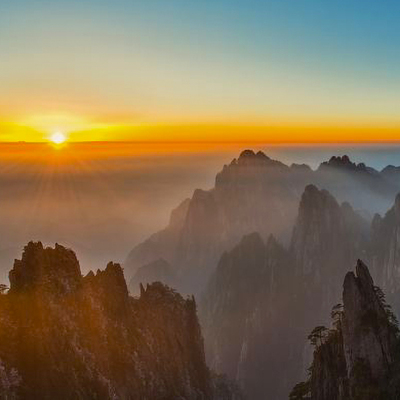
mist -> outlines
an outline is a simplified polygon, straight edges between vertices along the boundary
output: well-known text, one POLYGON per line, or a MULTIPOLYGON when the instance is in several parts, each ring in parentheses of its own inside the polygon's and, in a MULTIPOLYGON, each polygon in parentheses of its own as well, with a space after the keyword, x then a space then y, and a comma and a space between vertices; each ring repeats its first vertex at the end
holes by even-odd
POLYGON ((83 270, 103 268, 109 260, 123 263, 129 251, 152 233, 166 226, 171 212, 182 200, 191 196, 196 188, 210 189, 214 184, 216 174, 245 148, 249 147, 263 151, 269 156, 289 165, 293 163, 305 163, 315 168, 323 161, 334 155, 348 154, 353 161, 362 162, 378 170, 389 164, 396 164, 400 151, 398 146, 376 146, 360 145, 348 146, 262 145, 230 144, 214 146, 192 145, 188 147, 154 144, 125 144, 105 143, 78 145, 70 145, 68 152, 77 156, 64 158, 46 144, 14 144, 11 153, 8 145, 0 145, 0 184, 2 189, 0 193, 0 281, 7 282, 7 272, 12 266, 13 261, 21 252, 23 246, 30 240, 40 240, 46 244, 60 243, 75 249, 83 270), (41 153, 55 152, 51 160, 42 161, 41 153))

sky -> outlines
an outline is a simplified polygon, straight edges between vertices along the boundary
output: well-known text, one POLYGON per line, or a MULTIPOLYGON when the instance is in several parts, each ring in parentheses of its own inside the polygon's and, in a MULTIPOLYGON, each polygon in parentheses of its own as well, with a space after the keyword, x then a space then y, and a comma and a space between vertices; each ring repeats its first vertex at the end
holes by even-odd
POLYGON ((161 141, 247 141, 284 142, 391 141, 400 139, 400 26, 400 2, 393 0, 337 0, 333 1, 309 0, 200 0, 112 0, 1 0, 0 8, 0 141, 41 141, 60 130, 73 141, 98 140, 161 141))

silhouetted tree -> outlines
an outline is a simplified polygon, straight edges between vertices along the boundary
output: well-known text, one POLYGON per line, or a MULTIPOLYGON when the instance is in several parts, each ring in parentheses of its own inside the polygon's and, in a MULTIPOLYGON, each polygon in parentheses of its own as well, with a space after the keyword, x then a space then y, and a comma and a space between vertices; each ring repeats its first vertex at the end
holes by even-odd
POLYGON ((313 346, 317 346, 322 344, 324 340, 327 336, 329 332, 329 330, 324 326, 316 326, 312 331, 308 337, 308 338, 313 346))

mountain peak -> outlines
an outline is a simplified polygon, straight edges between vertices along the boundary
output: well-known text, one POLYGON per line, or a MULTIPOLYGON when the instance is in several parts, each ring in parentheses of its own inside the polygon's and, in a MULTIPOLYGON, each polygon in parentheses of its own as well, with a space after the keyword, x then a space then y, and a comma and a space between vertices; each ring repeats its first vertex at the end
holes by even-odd
POLYGON ((49 247, 45 248, 41 242, 29 242, 25 248, 21 260, 15 260, 14 267, 9 273, 10 285, 10 293, 32 289, 39 286, 49 288, 60 293, 66 293, 75 289, 81 280, 81 273, 79 263, 74 252, 56 243, 54 248, 49 247))
POLYGON ((239 157, 239 160, 244 159, 250 159, 250 158, 262 160, 270 160, 270 159, 264 152, 260 151, 259 150, 256 154, 253 150, 249 149, 245 149, 247 150, 242 151, 239 157))
POLYGON ((327 212, 326 207, 328 206, 331 208, 339 208, 339 205, 337 201, 328 191, 324 189, 319 189, 316 185, 310 184, 305 187, 303 194, 301 198, 299 210, 299 215, 311 206, 312 207, 317 207, 323 212, 327 212))
POLYGON ((352 162, 348 155, 344 155, 342 156, 333 156, 327 161, 322 163, 319 168, 327 167, 331 167, 356 171, 361 171, 368 172, 368 170, 365 164, 363 163, 355 164, 357 163, 352 162))
POLYGON ((280 161, 274 160, 269 157, 262 151, 255 152, 252 150, 248 149, 243 151, 242 151, 237 161, 238 162, 232 162, 231 165, 263 165, 283 167, 288 167, 280 161))
POLYGON ((260 244, 264 245, 264 243, 259 233, 257 232, 253 232, 243 236, 240 242, 240 245, 256 244, 260 244))
POLYGON ((291 398, 298 391, 312 399, 332 399, 330 400, 393 398, 388 392, 397 390, 396 386, 398 381, 396 367, 393 366, 396 358, 397 349, 397 330, 396 323, 391 317, 391 313, 385 309, 383 292, 379 288, 375 287, 367 266, 359 259, 354 272, 346 273, 343 288, 343 305, 336 305, 332 312, 333 328, 329 330, 322 326, 315 328, 309 338, 316 335, 322 339, 312 344, 315 346, 309 380, 296 386, 292 393, 291 398), (394 382, 393 387, 389 382, 394 382))

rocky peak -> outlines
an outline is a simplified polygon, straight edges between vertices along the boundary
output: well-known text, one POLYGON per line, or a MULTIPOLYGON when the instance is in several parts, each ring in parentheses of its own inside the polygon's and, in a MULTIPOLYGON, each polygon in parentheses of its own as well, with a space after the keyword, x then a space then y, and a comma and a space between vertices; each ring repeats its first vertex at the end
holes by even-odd
POLYGON ((122 267, 118 263, 109 262, 105 270, 97 270, 96 274, 90 273, 83 280, 86 286, 90 288, 91 291, 108 312, 111 317, 119 316, 127 311, 129 300, 129 295, 122 267))
POLYGON ((297 220, 293 232, 291 244, 291 249, 297 261, 297 266, 302 274, 306 275, 315 273, 319 274, 320 269, 326 256, 327 251, 334 253, 338 251, 339 242, 343 240, 343 219, 340 206, 332 195, 327 190, 319 190, 315 185, 308 185, 304 191, 300 202, 297 220))
POLYGON ((259 233, 258 232, 254 232, 243 236, 238 246, 239 248, 240 246, 241 251, 247 251, 245 250, 253 251, 261 249, 265 246, 263 241, 259 233))
POLYGON ((81 273, 79 263, 73 251, 58 244, 56 244, 54 249, 49 247, 45 248, 41 242, 30 242, 24 249, 21 260, 15 260, 14 267, 9 273, 10 285, 10 293, 20 292, 21 291, 32 290, 37 287, 45 287, 50 290, 61 294, 70 292, 76 289, 81 280, 81 273))
POLYGON ((240 155, 237 161, 237 166, 267 166, 284 167, 289 168, 280 161, 274 160, 267 156, 264 152, 260 151, 256 153, 252 150, 244 150, 240 155))
POLYGON ((400 171, 400 166, 389 165, 385 167, 381 170, 381 173, 384 175, 390 176, 391 175, 397 175, 400 171))
POLYGON ((383 292, 375 286, 372 278, 367 267, 362 261, 358 259, 355 272, 348 272, 345 277, 343 287, 343 305, 337 305, 332 309, 333 329, 328 329, 323 326, 316 327, 309 336, 311 343, 315 346, 313 360, 308 381, 296 385, 291 394, 291 399, 332 400, 364 400, 391 399, 398 398, 392 395, 398 393, 399 385, 397 348, 398 344, 398 333, 397 322, 385 301, 383 292))
POLYGON ((213 378, 205 362, 203 341, 200 326, 198 322, 194 298, 185 299, 175 291, 158 282, 143 288, 139 299, 129 297, 121 266, 110 262, 104 271, 91 272, 84 277, 80 275, 79 265, 73 252, 58 245, 53 248, 44 248, 41 243, 29 243, 10 274, 11 290, 0 297, 0 398, 19 399, 33 398, 38 399, 146 399, 229 400, 240 399, 230 390, 231 382, 213 378), (221 390, 225 397, 218 395, 221 390))
POLYGON ((304 211, 314 206, 324 207, 328 205, 336 208, 338 204, 334 197, 326 190, 322 189, 318 189, 315 185, 310 184, 305 187, 305 189, 301 199, 300 207, 300 211, 304 211))
POLYGON ((357 164, 351 161, 349 157, 346 155, 342 155, 344 156, 333 156, 327 161, 322 163, 319 168, 330 167, 338 168, 343 169, 357 171, 369 172, 365 164, 361 163, 357 164))
POLYGON ((310 166, 306 164, 304 164, 292 163, 290 167, 292 170, 302 172, 311 172, 312 170, 310 166))
POLYGON ((243 162, 243 163, 251 160, 252 161, 267 161, 271 159, 263 152, 259 150, 256 154, 253 150, 247 149, 243 151, 242 151, 238 159, 239 163, 243 162))
POLYGON ((297 220, 294 227, 290 248, 295 260, 295 269, 303 287, 305 301, 314 309, 314 313, 308 313, 304 317, 308 325, 312 326, 325 319, 329 312, 331 305, 340 297, 340 287, 344 275, 351 267, 353 262, 363 254, 368 240, 368 231, 369 225, 353 209, 348 203, 340 205, 328 191, 319 189, 313 185, 307 185, 301 199, 297 220))
POLYGON ((360 358, 367 365, 373 379, 380 379, 386 375, 389 370, 389 366, 393 361, 393 355, 392 353, 396 338, 393 330, 387 317, 385 309, 381 299, 379 297, 373 281, 368 269, 362 261, 358 260, 356 268, 356 273, 350 272, 346 275, 343 288, 343 303, 344 307, 343 330, 343 338, 348 375, 349 379, 360 358))

